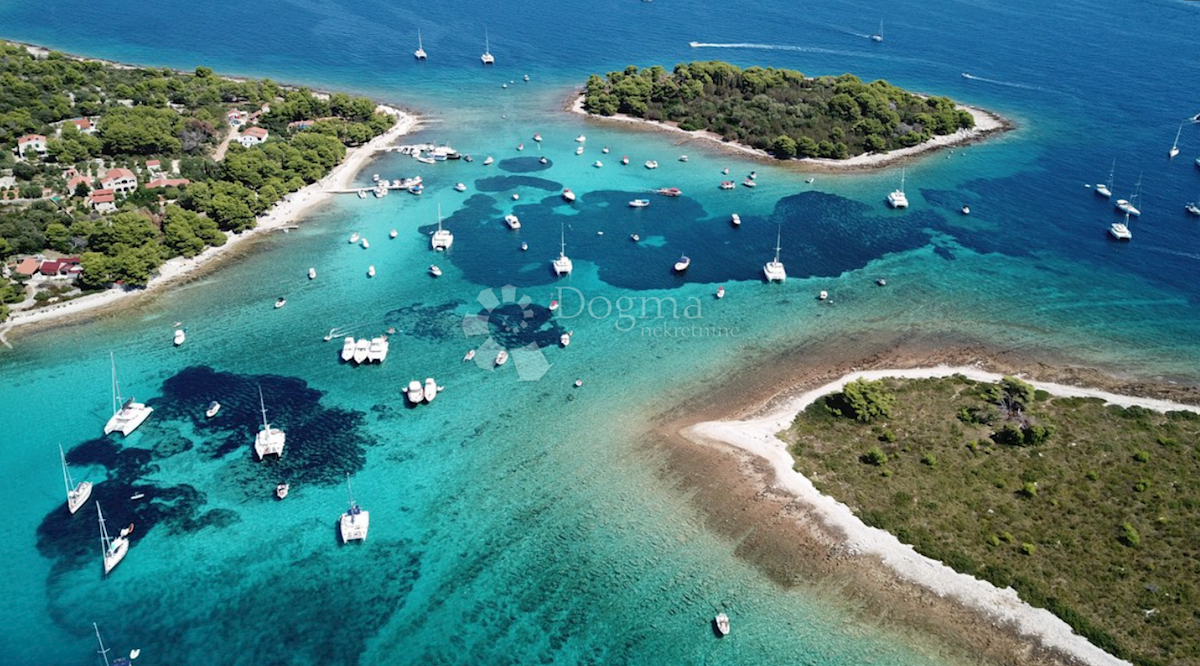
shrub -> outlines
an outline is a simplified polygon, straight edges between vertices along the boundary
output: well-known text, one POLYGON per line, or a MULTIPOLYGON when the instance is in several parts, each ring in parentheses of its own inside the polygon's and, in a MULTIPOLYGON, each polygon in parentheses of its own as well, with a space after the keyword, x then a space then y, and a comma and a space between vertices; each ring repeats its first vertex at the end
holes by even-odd
POLYGON ((1134 490, 1139 493, 1145 491, 1149 488, 1150 484, 1149 480, 1143 478, 1137 482, 1134 486, 1134 490))
POLYGON ((839 407, 845 407, 839 411, 852 413, 854 418, 862 422, 867 423, 875 420, 889 417, 896 400, 895 395, 888 391, 883 381, 866 381, 863 377, 847 384, 841 393, 834 396, 834 402, 840 403, 839 407))
POLYGON ((1127 546, 1132 547, 1138 547, 1140 544, 1140 533, 1128 522, 1122 525, 1122 533, 1119 537, 1118 540, 1127 546))
POLYGON ((894 443, 896 440, 896 436, 892 431, 888 430, 884 430, 879 439, 884 442, 889 443, 894 443))
POLYGON ((1178 445, 1178 440, 1172 437, 1161 435, 1157 437, 1157 441, 1159 445, 1169 447, 1178 445))
POLYGON ((1098 473, 1094 470, 1090 470, 1085 474, 1085 478, 1091 481, 1097 481, 1099 477, 1098 473))
POLYGON ((878 446, 874 446, 861 456, 860 460, 864 463, 876 466, 881 466, 887 463, 888 457, 886 453, 878 446))
POLYGON ((1015 540, 1013 536, 1010 532, 1006 531, 1001 531, 1000 537, 1003 541, 1007 543, 1011 543, 1015 540))
POLYGON ((1036 551, 1036 547, 1033 543, 1024 542, 1021 546, 1021 551, 1026 555, 1032 556, 1036 551))
POLYGON ((1144 463, 1150 461, 1150 455, 1148 451, 1143 450, 1139 450, 1133 455, 1133 459, 1138 462, 1142 462, 1144 463))
POLYGON ((927 454, 921 458, 921 462, 926 465, 932 468, 936 469, 938 465, 938 461, 936 457, 932 454, 927 454))
POLYGON ((988 537, 987 542, 990 545, 997 548, 1000 544, 1000 538, 995 534, 993 534, 988 537))
POLYGON ((1019 492, 1019 494, 1027 499, 1031 499, 1037 496, 1038 492, 1037 481, 1028 481, 1023 484, 1022 488, 1019 492))

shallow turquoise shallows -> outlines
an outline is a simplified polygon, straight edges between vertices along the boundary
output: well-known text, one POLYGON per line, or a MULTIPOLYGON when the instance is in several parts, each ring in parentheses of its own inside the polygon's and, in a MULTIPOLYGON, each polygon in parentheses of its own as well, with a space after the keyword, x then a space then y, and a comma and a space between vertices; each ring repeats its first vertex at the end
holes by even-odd
POLYGON ((423 176, 424 195, 333 199, 292 232, 265 237, 252 252, 132 313, 19 338, 16 350, 0 350, 0 517, 4 654, 13 663, 92 664, 96 621, 117 655, 139 647, 145 664, 947 664, 930 637, 897 633, 806 587, 784 591, 734 555, 737 544, 709 532, 698 509, 658 472, 666 462, 644 439, 651 420, 744 367, 816 341, 896 338, 964 340, 1137 376, 1200 382, 1200 227, 1182 208, 1200 194, 1200 125, 1184 125, 1177 160, 1166 158, 1180 121, 1197 113, 1196 3, 1041 2, 809 3, 768 0, 750 8, 689 0, 505 3, 470 0, 446 6, 268 1, 236 9, 132 0, 99 21, 89 3, 17 0, 0 5, 0 35, 90 56, 157 66, 196 67, 363 93, 421 111, 427 125, 405 142, 448 142, 476 161, 424 165, 394 153, 372 163, 358 178, 423 176), (790 67, 812 75, 851 73, 997 110, 1020 127, 1002 137, 907 163, 908 211, 889 211, 883 203, 900 174, 808 175, 739 159, 678 137, 595 125, 560 109, 591 72, 696 59, 790 67), (93 503, 69 517, 64 506, 56 443, 66 447, 75 477, 90 479, 112 527, 136 523, 128 558, 104 580, 93 503), (109 352, 113 352, 123 390, 156 408, 146 424, 128 438, 100 437, 110 409, 109 352), (1115 158, 1115 195, 1129 195, 1140 175, 1144 197, 1130 244, 1109 241, 1112 206, 1083 185, 1104 182, 1115 158), (322 339, 334 326, 358 338, 394 329, 385 364, 356 368, 340 363, 341 337, 322 339), (342 546, 335 523, 347 504, 346 474, 372 522, 366 543, 342 546), (260 421, 260 386, 270 421, 289 435, 283 460, 255 463, 250 445, 260 421), (402 389, 431 376, 445 389, 433 404, 409 408, 402 389), (774 255, 777 228, 789 277, 784 285, 762 283, 762 265, 774 255), (427 247, 439 208, 456 242, 443 256, 427 247), (564 239, 575 273, 556 281, 549 267, 564 239), (730 614, 734 632, 718 640, 708 623, 719 608, 730 614), (721 191, 721 179, 743 180, 754 169, 759 187, 721 191), (486 28, 496 66, 479 66, 486 28), (176 321, 188 327, 184 346, 170 344, 176 321), (414 62, 418 27, 430 59, 414 62), (685 191, 678 199, 649 194, 668 185, 685 191), (682 253, 693 261, 683 276, 671 270, 682 253), (498 349, 510 349, 512 361, 493 370, 498 349), (282 503, 271 492, 285 480, 292 491, 282 503), (367 250, 346 241, 356 231, 371 242, 367 250), (212 399, 224 406, 212 420, 202 413, 212 399), (522 219, 519 232, 502 223, 510 211, 522 219), (573 206, 558 196, 564 187, 579 194, 573 206), (870 41, 882 17, 885 41, 870 41))

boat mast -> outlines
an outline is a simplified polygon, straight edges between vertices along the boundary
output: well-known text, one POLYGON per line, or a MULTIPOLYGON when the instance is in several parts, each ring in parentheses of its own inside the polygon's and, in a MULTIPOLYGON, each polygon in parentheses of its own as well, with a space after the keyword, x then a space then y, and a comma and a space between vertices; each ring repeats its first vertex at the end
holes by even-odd
POLYGON ((115 370, 115 359, 113 353, 110 351, 111 379, 111 383, 113 407, 113 413, 116 414, 120 409, 122 399, 120 395, 119 386, 115 370))
POLYGON ((1177 134, 1175 138, 1175 140, 1173 144, 1173 149, 1177 149, 1178 139, 1180 135, 1182 128, 1182 123, 1177 130, 1177 134))
POLYGON ((270 429, 266 414, 265 405, 261 388, 260 384, 258 388, 260 395, 260 409, 262 413, 263 417, 264 430, 269 433, 270 429))
POLYGON ((560 256, 565 256, 565 226, 560 222, 560 238, 561 242, 560 251, 560 256))
POLYGON ((347 472, 346 476, 347 480, 348 493, 350 510, 353 512, 354 502, 352 492, 351 482, 350 478, 350 474, 347 472))
POLYGON ((438 205, 437 211, 438 210, 437 214, 438 222, 438 231, 442 231, 441 219, 441 215, 440 202, 438 205))
POLYGON ((111 541, 107 533, 104 520, 99 501, 96 502, 98 513, 102 544, 102 554, 106 558, 111 548, 111 541))
POLYGON ((419 51, 423 50, 423 48, 421 38, 421 33, 419 28, 418 30, 418 49, 419 51))
POLYGON ((904 191, 905 173, 905 169, 906 168, 902 167, 902 178, 900 188, 899 192, 900 191, 903 195, 904 191))
POLYGON ((109 666, 110 663, 107 657, 107 652, 110 650, 104 647, 99 631, 95 622, 93 624, 96 634, 100 648, 99 653, 103 656, 106 666, 109 666))
POLYGON ((1110 168, 1110 174, 1107 185, 1108 189, 1111 191, 1113 184, 1115 168, 1115 157, 1110 168))
POLYGON ((485 27, 485 54, 490 54, 490 45, 488 35, 488 31, 485 27))
POLYGON ((60 443, 59 447, 60 449, 60 456, 62 463, 65 487, 69 498, 71 494, 74 485, 73 480, 69 474, 68 465, 65 459, 65 454, 60 443))
POLYGON ((776 253, 774 263, 778 264, 779 262, 780 245, 781 231, 781 226, 777 226, 777 240, 776 253))

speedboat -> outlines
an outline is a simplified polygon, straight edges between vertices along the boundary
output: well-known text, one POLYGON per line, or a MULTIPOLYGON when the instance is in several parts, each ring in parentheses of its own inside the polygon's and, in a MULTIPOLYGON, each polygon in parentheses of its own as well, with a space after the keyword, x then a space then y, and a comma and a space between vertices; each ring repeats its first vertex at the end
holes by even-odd
POLYGON ((526 73, 523 77, 524 82, 528 82, 530 79, 529 75, 527 74, 526 73))
POLYGON ((544 156, 540 158, 539 159, 539 163, 544 165, 549 163, 549 160, 544 156))
POLYGON ((592 166, 596 168, 601 168, 603 167, 603 163, 599 160, 598 160, 594 162, 592 166))
POLYGON ((639 242, 640 238, 639 234, 633 233, 630 237, 633 242, 639 242))
POLYGON ((443 274, 439 267, 435 265, 430 265, 429 270, 430 274, 434 277, 439 277, 443 274))
POLYGON ((685 255, 681 255, 680 259, 674 264, 674 270, 677 272, 682 272, 688 269, 691 261, 690 258, 685 255))
MULTIPOLYGON (((623 156, 621 159, 621 164, 623 165, 627 165, 631 162, 627 156, 623 156)), ((1198 165, 1200 165, 1200 158, 1198 158, 1197 161, 1198 165)))
POLYGON ((688 156, 686 155, 682 155, 678 158, 680 162, 687 162, 688 160, 688 156))
POLYGON ((522 242, 520 246, 521 251, 527 251, 528 249, 528 243, 526 242, 522 242))
POLYGON ((562 198, 568 202, 573 202, 576 200, 576 196, 574 192, 568 188, 562 192, 562 198))
POLYGON ((389 344, 385 335, 380 337, 372 338, 370 344, 368 352, 368 361, 381 362, 385 361, 389 350, 389 344))
POLYGON ((424 398, 424 392, 421 384, 419 380, 411 380, 408 386, 407 393, 407 399, 414 405, 422 402, 424 398))
POLYGON ((814 182, 815 178, 811 177, 810 177, 805 180, 806 184, 811 184, 814 182))
POLYGON ((175 346, 179 346, 183 344, 185 340, 185 333, 184 329, 177 329, 174 331, 173 342, 175 346))
POLYGON ((461 182, 458 182, 454 187, 455 190, 459 192, 463 192, 467 189, 465 184, 461 182))
POLYGON ((582 134, 575 138, 576 143, 577 142, 582 143, 586 141, 586 137, 582 134))
POLYGON ((560 303, 556 300, 551 300, 548 309, 553 312, 559 309, 560 303))
POLYGON ((367 272, 368 277, 374 277, 376 273, 374 265, 370 265, 367 272))
POLYGON ((515 200, 519 200, 520 196, 519 193, 513 193, 512 195, 512 199, 515 200))
POLYGON ((438 393, 438 388, 434 379, 431 377, 426 379, 424 387, 424 401, 427 403, 431 403, 438 393))
POLYGON ((349 243, 353 244, 357 243, 360 239, 359 233, 353 232, 349 238, 349 243))
POLYGON ((565 348, 565 347, 569 346, 571 338, 569 334, 564 333, 564 334, 560 336, 560 345, 565 348))
POLYGON ((315 278, 317 274, 315 270, 315 268, 310 268, 308 271, 308 276, 310 280, 315 278))
POLYGON ((722 636, 728 635, 730 631, 730 622, 728 616, 723 612, 719 612, 714 619, 714 623, 718 632, 722 636))
POLYGON ((582 155, 584 151, 584 147, 583 146, 579 146, 575 151, 576 156, 577 155, 582 155))
POLYGON ((290 488, 289 484, 285 483, 281 483, 276 486, 275 493, 276 497, 281 500, 285 498, 288 494, 290 488))
POLYGON ((524 150, 524 146, 523 143, 519 143, 517 147, 518 152, 519 151, 523 151, 524 150))
POLYGON ((970 209, 968 205, 964 204, 961 208, 961 213, 964 215, 969 215, 970 213, 970 209))
POLYGON ((682 195, 682 191, 678 188, 674 187, 670 187, 666 188, 661 188, 655 192, 663 196, 674 197, 678 197, 682 195))
POLYGON ((818 297, 820 301, 824 301, 828 299, 828 292, 822 289, 819 293, 818 297))
POLYGON ((420 182, 409 187, 407 191, 411 194, 416 195, 420 195, 423 193, 424 187, 420 182))
POLYGON ((465 355, 463 359, 463 363, 464 362, 470 361, 474 359, 476 355, 476 350, 471 348, 465 355))
POLYGON ((489 155, 485 159, 482 164, 485 166, 491 165, 494 161, 493 157, 489 155))
POLYGON ((728 175, 730 172, 730 171, 728 167, 727 167, 722 170, 722 174, 724 175, 728 175))
POLYGON ((363 238, 362 238, 360 242, 361 247, 364 249, 368 249, 369 247, 369 243, 367 239, 363 238))
POLYGON ((609 154, 610 151, 608 147, 607 146, 602 149, 602 153, 605 154, 609 154))
POLYGON ((341 359, 346 362, 352 360, 354 355, 356 344, 355 338, 351 336, 345 336, 343 347, 341 354, 341 359))
POLYGON ((533 136, 533 140, 536 142, 540 142, 542 141, 542 137, 540 134, 536 133, 533 136))
POLYGON ((496 357, 494 362, 495 366, 499 366, 503 365, 508 361, 509 355, 506 350, 500 350, 496 357))
POLYGON ((742 184, 747 187, 751 188, 756 187, 756 181, 748 178, 748 179, 744 180, 742 184))
POLYGON ((370 352, 370 340, 367 338, 362 338, 357 341, 355 346, 353 358, 355 363, 360 364, 364 362, 368 359, 370 352))
POLYGON ((1195 202, 1190 202, 1185 206, 1185 210, 1189 213, 1194 216, 1200 216, 1200 206, 1195 202))
POLYGON ((277 309, 283 307, 286 303, 286 299, 283 297, 279 297, 275 303, 273 308, 277 309))
POLYGON ((648 169, 657 169, 658 165, 657 161, 650 160, 652 161, 646 161, 644 166, 648 169))
POLYGON ((637 199, 629 201, 629 207, 639 208, 646 207, 650 205, 650 201, 647 199, 637 199))
POLYGON ((740 226, 741 222, 741 218, 737 213, 733 213, 731 217, 731 221, 733 226, 740 226))
POLYGON ((216 401, 212 401, 209 405, 205 412, 206 418, 210 418, 214 417, 218 413, 221 408, 220 403, 216 401))
POLYGON ((398 236, 398 232, 396 229, 392 229, 389 233, 389 238, 394 239, 398 236))
POLYGON ((754 180, 756 179, 756 171, 752 170, 749 174, 749 179, 754 180))
POLYGON ((720 185, 720 189, 725 190, 730 190, 734 189, 736 185, 734 181, 725 180, 727 181, 722 181, 720 185))
POLYGON ((724 297, 725 293, 725 290, 723 286, 719 286, 717 289, 716 294, 716 298, 720 299, 724 297))
POLYGON ((882 287, 887 285, 887 283, 886 279, 881 277, 876 280, 877 285, 882 287))
POLYGON ((367 198, 367 190, 365 189, 358 189, 357 194, 358 198, 363 199, 367 198))
POLYGON ((510 229, 515 230, 520 229, 521 225, 519 218, 515 215, 511 214, 507 214, 504 218, 505 222, 510 229))

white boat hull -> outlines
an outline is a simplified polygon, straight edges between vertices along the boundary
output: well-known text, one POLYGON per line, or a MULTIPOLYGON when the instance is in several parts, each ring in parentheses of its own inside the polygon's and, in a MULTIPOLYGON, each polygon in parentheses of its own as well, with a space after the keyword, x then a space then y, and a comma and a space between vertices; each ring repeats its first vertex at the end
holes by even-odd
POLYGON ((369 511, 364 510, 360 510, 355 515, 348 511, 341 516, 340 527, 341 536, 344 543, 357 540, 365 541, 369 528, 369 511))
POLYGON ((76 513, 78 509, 84 505, 91 496, 93 485, 91 482, 84 481, 77 484, 75 488, 68 493, 67 504, 70 514, 76 513))
POLYGON ((122 536, 112 540, 110 549, 104 553, 104 571, 105 575, 109 574, 124 558, 128 552, 129 542, 126 538, 122 536))

